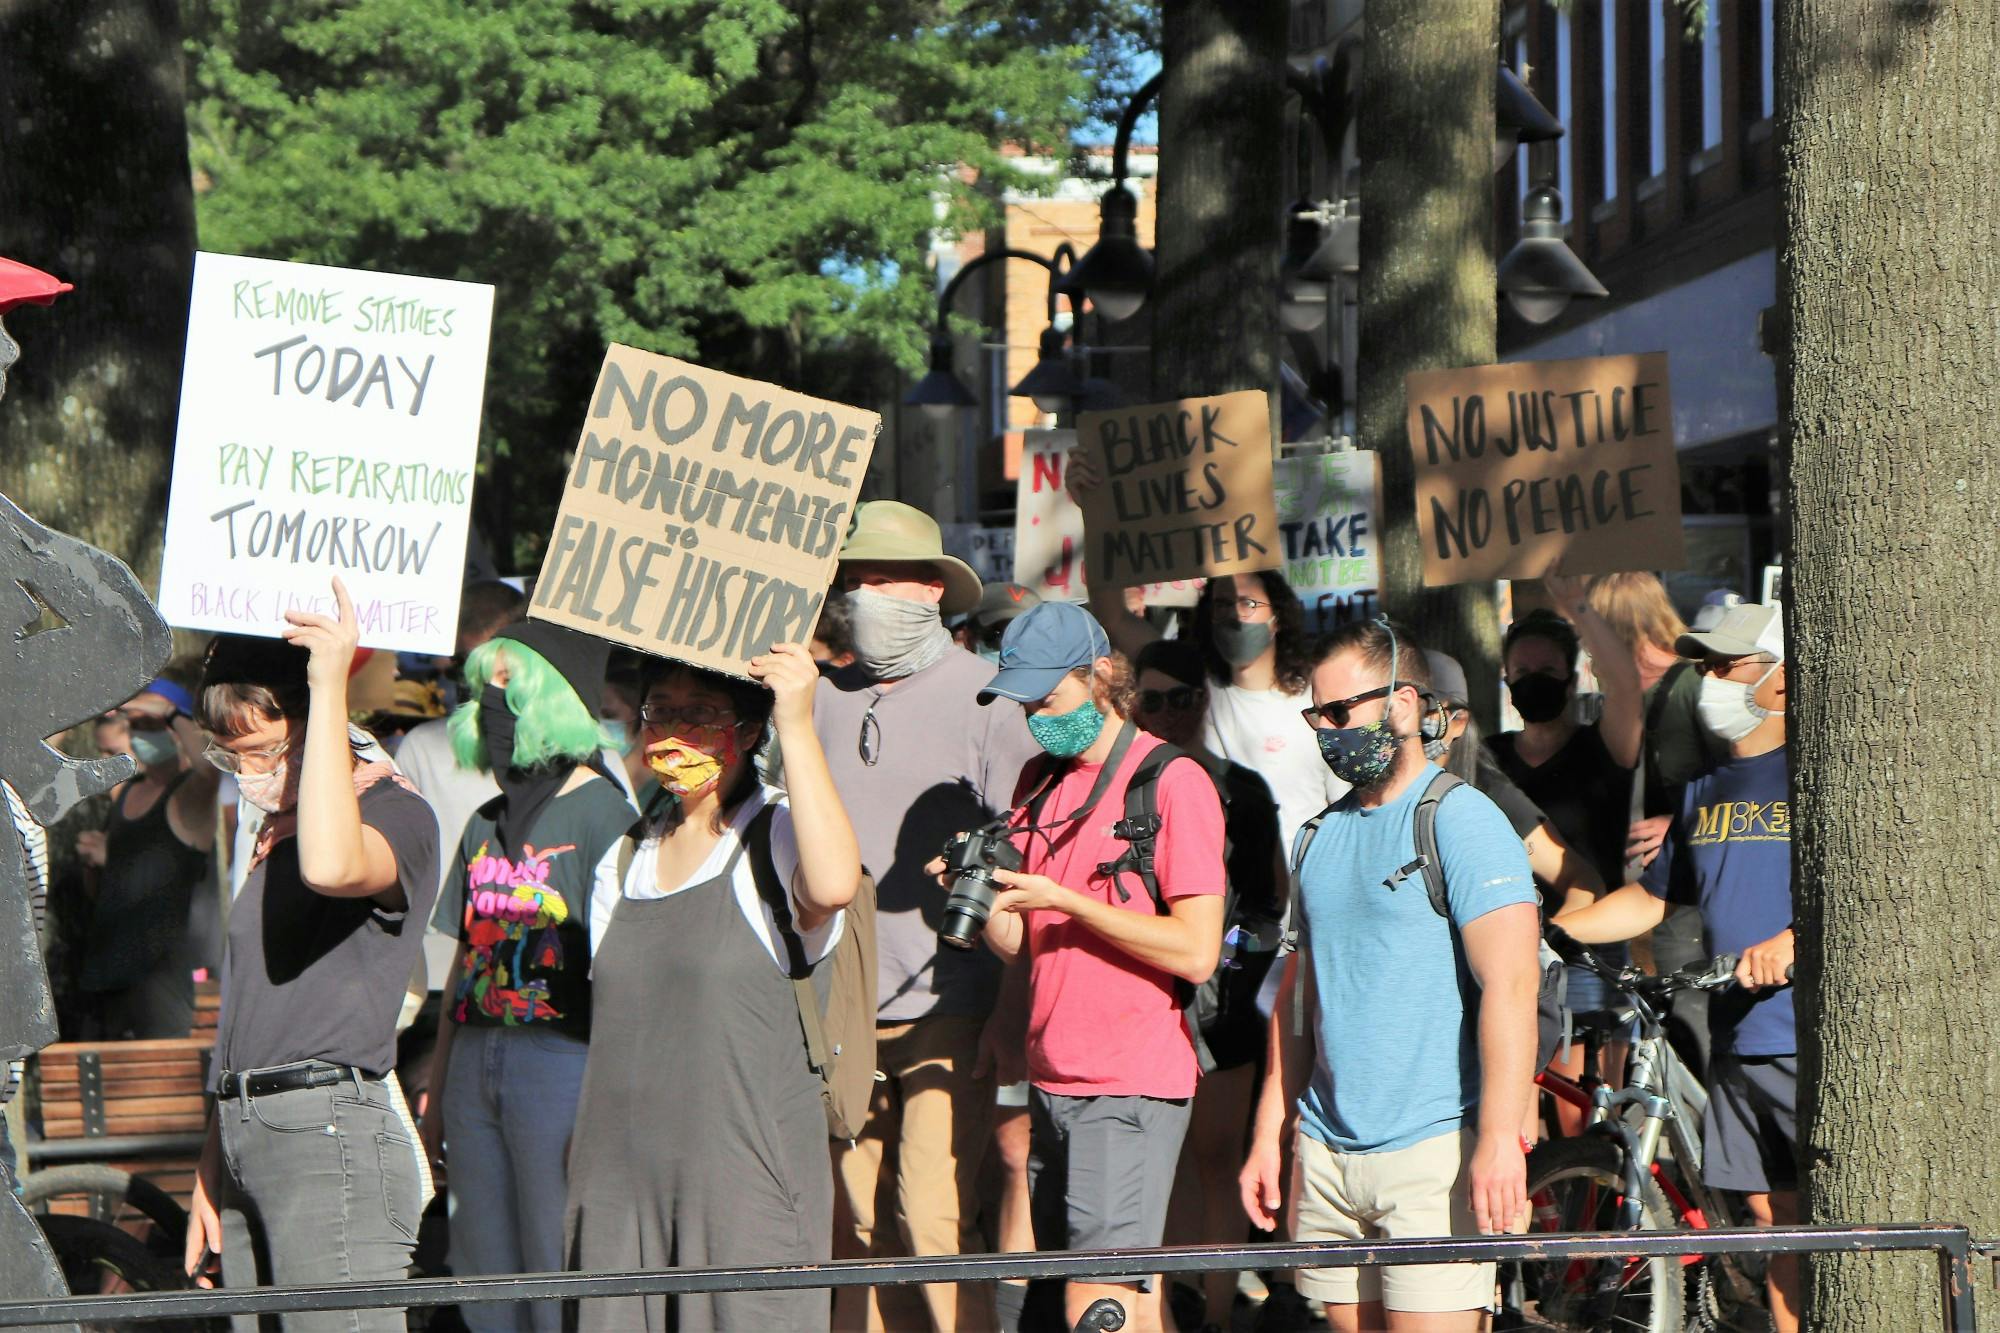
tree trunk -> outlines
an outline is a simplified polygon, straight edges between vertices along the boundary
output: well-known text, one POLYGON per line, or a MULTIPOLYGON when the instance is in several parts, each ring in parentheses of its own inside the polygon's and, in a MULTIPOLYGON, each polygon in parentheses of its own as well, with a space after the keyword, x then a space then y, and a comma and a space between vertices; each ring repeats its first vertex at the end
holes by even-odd
POLYGON ((23 308, 8 318, 22 353, 0 405, 0 490, 45 526, 72 534, 128 562, 150 587, 157 577, 184 342, 195 236, 185 117, 181 28, 175 0, 0 0, 0 176, 7 196, 0 214, 0 254, 46 270, 76 286, 50 309, 23 308))
POLYGON ((1493 253, 1493 88, 1498 36, 1497 0, 1369 0, 1364 25, 1357 118, 1362 206, 1356 388, 1359 442, 1382 456, 1382 604, 1426 645, 1453 654, 1465 668, 1475 715, 1490 730, 1498 719, 1498 612, 1490 582, 1425 589, 1414 494, 1414 462, 1405 431, 1405 377, 1414 372, 1491 363, 1496 357, 1496 292, 1493 253))
MULTIPOLYGON (((1790 334, 1780 373, 1791 531, 1786 553, 1801 1057, 1801 1148, 1811 1220, 1840 1223, 1935 1220, 1968 1225, 1976 1238, 2000 1233, 1993 1164, 2000 1123, 2000 987, 1993 979, 2000 941, 1993 854, 2000 839, 2000 538, 1992 424, 2000 412, 1994 339, 2000 292, 1991 189, 2000 175, 2000 127, 1991 93, 2000 57, 2000 13, 1990 0, 1796 0, 1780 8, 1777 53, 1784 219, 1780 306, 1790 334)), ((1937 1270, 1918 1258, 1840 1258, 1814 1262, 1806 1292, 1809 1326, 1830 1332, 1935 1327, 1937 1270)), ((1982 1273, 1982 1323, 2000 1317, 1982 1273)))
POLYGON ((1283 119, 1289 10, 1285 0, 1164 0, 1162 7, 1164 79, 1158 105, 1161 154, 1156 232, 1156 276, 1151 302, 1153 391, 1161 399, 1256 389, 1272 395, 1272 441, 1277 442, 1276 390, 1278 382, 1277 288, 1281 241, 1283 119))

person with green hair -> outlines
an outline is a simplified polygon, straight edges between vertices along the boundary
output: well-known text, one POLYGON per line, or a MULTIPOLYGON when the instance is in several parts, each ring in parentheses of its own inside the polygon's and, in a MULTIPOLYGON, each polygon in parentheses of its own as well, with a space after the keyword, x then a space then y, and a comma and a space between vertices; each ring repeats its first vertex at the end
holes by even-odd
MULTIPOLYGON (((546 622, 521 620, 509 625, 469 655, 464 678, 473 697, 452 713, 449 732, 459 766, 491 773, 502 793, 473 813, 457 845, 460 913, 456 959, 447 978, 422 1133, 434 1161, 441 1142, 450 1149, 450 1263, 458 1277, 561 1270, 567 1160, 592 1024, 591 952, 617 896, 617 849, 638 816, 601 757, 607 739, 597 713, 609 647, 604 641, 546 622)), ((473 1333, 523 1333, 560 1328, 561 1306, 547 1302, 470 1304, 461 1311, 473 1333)))

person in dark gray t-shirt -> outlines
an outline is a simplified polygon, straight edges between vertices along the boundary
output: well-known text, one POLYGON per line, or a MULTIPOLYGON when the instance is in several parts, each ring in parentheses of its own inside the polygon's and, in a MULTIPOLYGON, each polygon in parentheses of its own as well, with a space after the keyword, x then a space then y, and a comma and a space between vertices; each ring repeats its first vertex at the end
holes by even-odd
MULTIPOLYGON (((246 882, 232 913, 212 1081, 216 1100, 189 1210, 186 1269, 207 1286, 219 1257, 229 1286, 393 1280, 408 1270, 421 1203, 421 1164, 388 1079, 394 1062, 395 1024, 437 888, 438 833, 434 813, 386 762, 364 763, 349 739, 346 684, 360 634, 352 602, 340 580, 333 580, 338 618, 293 610, 283 640, 223 637, 210 646, 196 719, 210 735, 207 760, 235 774, 242 799, 264 811, 246 882)), ((356 1311, 344 1328, 401 1331, 402 1310, 356 1311)), ((284 1326, 312 1326, 295 1315, 284 1326)))
MULTIPOLYGON (((919 510, 892 500, 862 504, 841 555, 840 582, 851 616, 855 663, 821 679, 813 723, 878 892, 878 1067, 885 1082, 858 1142, 835 1145, 837 1183, 848 1205, 835 1238, 835 1257, 978 1253, 976 1180, 995 1111, 992 1077, 974 1077, 983 1028, 994 1007, 1002 967, 981 941, 968 950, 940 946, 936 936, 945 898, 922 868, 954 833, 981 827, 1007 807, 1024 763, 1038 752, 1019 709, 982 709, 976 694, 994 675, 994 667, 953 643, 940 617, 972 610, 983 588, 970 566, 943 554, 938 525, 919 510), (907 1217, 876 1216, 876 1185, 884 1172, 894 1172, 907 1217), (919 1089, 942 1089, 944 1096, 911 1097, 919 1089)), ((933 1329, 978 1332, 994 1325, 990 1292, 981 1284, 935 1284, 922 1289, 933 1329)), ((835 1327, 881 1326, 866 1288, 847 1288, 836 1298, 835 1327)))

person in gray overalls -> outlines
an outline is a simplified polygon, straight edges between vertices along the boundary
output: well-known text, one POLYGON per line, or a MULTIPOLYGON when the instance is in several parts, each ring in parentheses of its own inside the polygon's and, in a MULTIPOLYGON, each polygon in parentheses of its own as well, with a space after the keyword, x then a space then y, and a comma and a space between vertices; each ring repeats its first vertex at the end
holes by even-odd
MULTIPOLYGON (((818 668, 804 647, 783 644, 748 664, 756 684, 664 660, 646 686, 640 717, 648 765, 661 783, 594 962, 592 1036, 571 1154, 567 1231, 571 1267, 585 1271, 824 1262, 831 1258, 833 1184, 820 1082, 807 1060, 785 934, 793 933, 807 962, 816 965, 836 944, 861 873, 856 839, 813 729, 812 703, 818 668), (760 785, 753 758, 773 725, 785 754, 787 793, 760 785), (757 887, 759 854, 784 917, 757 887)), ((827 1328, 831 1309, 826 1292, 808 1290, 579 1301, 573 1323, 585 1330, 810 1330, 827 1328)))

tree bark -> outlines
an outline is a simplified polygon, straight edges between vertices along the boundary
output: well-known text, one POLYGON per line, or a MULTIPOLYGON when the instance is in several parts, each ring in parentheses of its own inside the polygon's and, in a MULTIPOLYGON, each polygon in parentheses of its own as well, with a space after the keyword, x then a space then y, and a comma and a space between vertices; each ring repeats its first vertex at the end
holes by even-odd
MULTIPOLYGON (((1991 81, 2000 61, 2000 13, 1989 0, 1796 0, 1778 10, 1777 63, 1784 222, 1779 303, 1790 332, 1779 375, 1791 528, 1786 558, 1801 1061, 1801 1149, 1810 1218, 1831 1223, 1938 1220, 1969 1225, 1976 1238, 2000 1233, 1993 1164, 2000 1123, 2000 989, 1991 978, 2000 946, 1993 854, 2000 837, 2000 563, 1992 424, 2000 412, 2000 368, 1993 349, 2000 291, 1991 188, 2000 175, 2000 130, 1991 81)), ((1809 1326, 1832 1333, 1933 1326, 1937 1270, 1918 1259, 1841 1257, 1812 1264, 1806 1301, 1809 1326)), ((2000 1317, 1985 1280, 1981 1322, 2000 1317)))
POLYGON ((1496 0, 1370 0, 1365 19, 1358 102, 1361 229, 1356 391, 1359 444, 1381 454, 1383 603, 1387 611, 1415 633, 1423 644, 1452 654, 1465 667, 1474 713, 1489 730, 1497 722, 1499 630, 1492 583, 1424 588, 1414 492, 1414 462, 1404 428, 1406 377, 1413 372, 1492 363, 1496 358, 1496 293, 1493 252, 1493 84, 1499 32, 1496 0))
POLYGON ((1271 395, 1273 448, 1279 438, 1276 410, 1278 367, 1277 281, 1281 242, 1283 116, 1289 9, 1284 0, 1164 0, 1162 7, 1164 79, 1158 105, 1161 154, 1156 232, 1156 274, 1151 304, 1153 390, 1158 399, 1256 389, 1271 395))
POLYGON ((46 270, 76 286, 50 309, 22 308, 7 321, 23 352, 0 403, 0 489, 37 520, 122 558, 152 587, 158 573, 167 481, 174 438, 195 233, 187 144, 181 27, 175 0, 0 0, 0 176, 7 200, 0 212, 0 254, 46 270))

